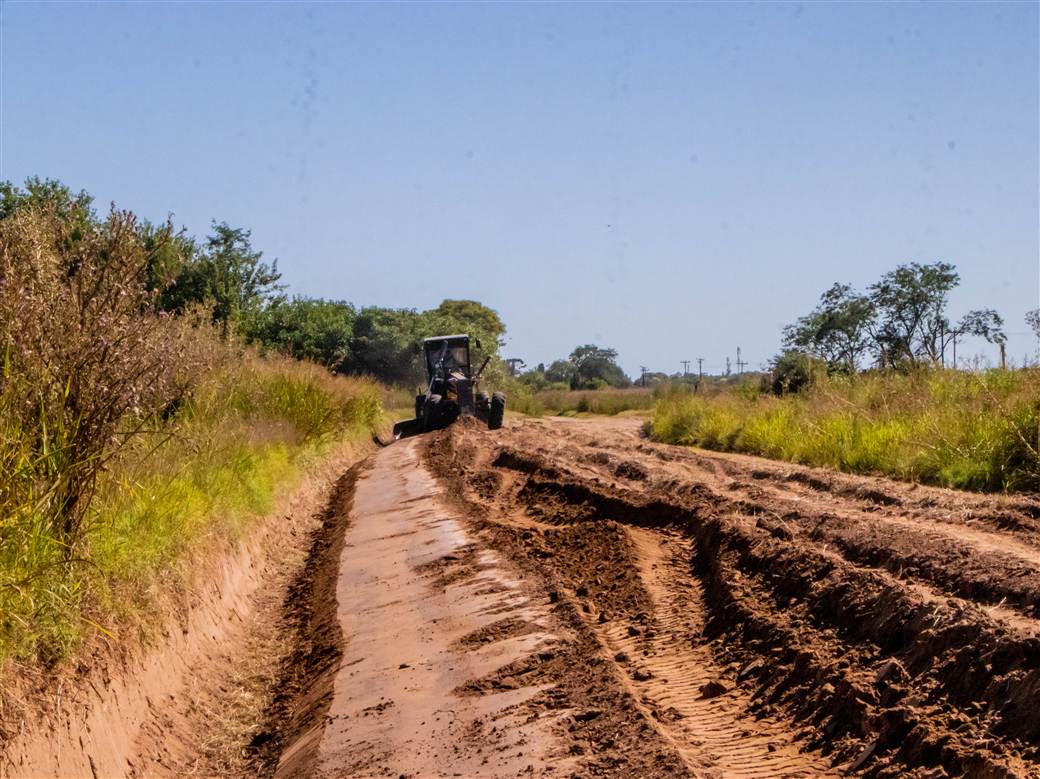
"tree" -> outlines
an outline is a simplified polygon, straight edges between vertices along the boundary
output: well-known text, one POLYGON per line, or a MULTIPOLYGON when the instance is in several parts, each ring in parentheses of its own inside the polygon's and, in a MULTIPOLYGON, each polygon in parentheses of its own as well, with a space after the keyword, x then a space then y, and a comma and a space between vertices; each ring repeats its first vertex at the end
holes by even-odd
POLYGON ((770 388, 774 394, 779 395, 799 392, 811 386, 818 376, 827 374, 827 365, 814 356, 793 349, 789 349, 782 352, 774 358, 770 366, 771 374, 770 388))
MULTIPOLYGON (((995 310, 989 309, 981 309, 968 312, 952 330, 957 336, 970 335, 980 337, 993 344, 1002 344, 1006 342, 1006 335, 1003 330, 1003 320, 995 310)), ((947 342, 951 339, 947 337, 947 342)))
POLYGON ((836 283, 820 297, 820 301, 813 311, 785 329, 784 336, 784 345, 787 350, 806 353, 824 360, 832 371, 840 370, 852 374, 857 370, 864 356, 870 352, 874 345, 871 329, 875 319, 875 308, 870 298, 854 291, 849 285, 836 283))
POLYGON ((545 378, 550 383, 570 383, 575 373, 574 365, 569 360, 554 360, 545 371, 545 378))
POLYGON ((570 380, 573 389, 595 386, 597 381, 617 387, 628 386, 631 382, 616 362, 617 353, 614 349, 602 348, 592 344, 587 344, 575 348, 568 358, 573 368, 573 373, 570 380))
POLYGON ((147 260, 141 274, 141 283, 150 291, 156 293, 156 306, 158 310, 172 312, 182 309, 177 304, 176 295, 173 291, 177 281, 186 268, 192 264, 198 253, 198 246, 195 240, 182 232, 175 232, 170 221, 157 226, 143 220, 139 228, 140 239, 147 256, 147 260))
POLYGON ((193 303, 203 303, 211 307, 214 322, 220 325, 224 334, 243 317, 252 315, 276 299, 283 288, 278 282, 281 276, 277 269, 277 260, 270 265, 262 261, 262 252, 252 248, 249 230, 231 227, 225 222, 213 222, 213 235, 207 237, 205 248, 187 260, 180 274, 164 296, 164 304, 174 311, 182 311, 193 303))
POLYGON ((915 263, 901 266, 887 273, 870 288, 870 299, 876 310, 879 321, 874 334, 878 349, 879 362, 884 366, 896 366, 904 364, 915 367, 923 361, 938 363, 941 358, 946 336, 952 329, 944 314, 948 296, 959 282, 959 277, 953 265, 943 262, 937 262, 930 265, 915 263))
POLYGON ((347 359, 344 367, 350 373, 371 375, 384 382, 409 385, 420 384, 424 375, 420 354, 421 341, 426 334, 424 317, 413 309, 390 309, 370 307, 359 310, 355 320, 347 359))
POLYGON ((459 333, 465 333, 471 335, 471 361, 475 371, 486 357, 491 357, 495 364, 494 373, 501 375, 505 373, 498 364, 499 350, 506 328, 496 311, 476 301, 446 299, 435 309, 422 313, 426 337, 459 333), (479 348, 475 345, 477 340, 482 344, 479 348))
POLYGON ((75 241, 79 239, 88 225, 100 224, 92 208, 93 198, 84 191, 73 194, 70 188, 56 180, 34 177, 26 179, 24 189, 20 189, 9 181, 0 182, 0 219, 4 219, 25 207, 45 207, 54 217, 63 221, 69 228, 67 239, 75 241))
POLYGON ((290 301, 277 300, 248 319, 244 324, 246 337, 296 358, 314 361, 334 371, 345 369, 357 313, 352 305, 344 302, 297 297, 290 301))
POLYGON ((1025 321, 1032 329, 1038 339, 1040 339, 1040 308, 1027 313, 1025 317, 1025 321))

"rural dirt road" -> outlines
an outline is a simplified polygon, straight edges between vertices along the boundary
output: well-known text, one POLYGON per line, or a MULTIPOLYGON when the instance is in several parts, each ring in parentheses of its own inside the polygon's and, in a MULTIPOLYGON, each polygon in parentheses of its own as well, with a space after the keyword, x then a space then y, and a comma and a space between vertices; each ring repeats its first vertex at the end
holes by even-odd
POLYGON ((284 712, 291 725, 281 737, 277 776, 438 776, 785 777, 856 775, 884 777, 1037 777, 1040 766, 1040 500, 980 496, 647 442, 635 419, 524 419, 493 433, 464 420, 449 430, 389 445, 343 479, 325 523, 325 560, 301 593, 313 639, 294 660, 299 672, 284 712))

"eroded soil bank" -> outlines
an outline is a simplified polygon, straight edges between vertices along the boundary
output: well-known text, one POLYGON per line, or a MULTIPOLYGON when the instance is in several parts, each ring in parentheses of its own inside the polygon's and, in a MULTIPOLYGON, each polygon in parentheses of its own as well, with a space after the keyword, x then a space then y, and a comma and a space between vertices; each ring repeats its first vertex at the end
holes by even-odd
POLYGON ((0 777, 236 776, 255 775, 257 757, 250 743, 259 731, 283 658, 289 650, 279 634, 287 588, 304 566, 314 529, 319 526, 333 485, 349 467, 375 449, 371 443, 343 445, 314 467, 298 487, 278 498, 276 511, 256 523, 241 543, 215 542, 184 563, 192 569, 188 585, 171 589, 161 602, 170 616, 154 635, 141 641, 131 635, 98 642, 92 654, 73 667, 63 667, 46 674, 8 680, 0 736, 0 777))

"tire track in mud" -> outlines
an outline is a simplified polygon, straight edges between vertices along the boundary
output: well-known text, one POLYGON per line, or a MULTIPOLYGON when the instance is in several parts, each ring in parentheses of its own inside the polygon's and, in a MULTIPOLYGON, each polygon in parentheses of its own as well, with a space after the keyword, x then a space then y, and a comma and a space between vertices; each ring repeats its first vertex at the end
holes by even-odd
POLYGON ((659 730, 669 736, 688 765, 695 771, 755 779, 779 777, 838 776, 822 758, 804 753, 794 741, 790 729, 775 720, 750 718, 747 695, 716 662, 708 648, 696 640, 703 634, 706 616, 700 586, 687 575, 693 545, 679 535, 630 527, 624 529, 632 542, 633 561, 654 608, 652 620, 638 629, 611 621, 598 630, 604 645, 621 667, 635 696, 650 706, 659 730))
POLYGON ((727 776, 763 762, 761 746, 799 761, 761 775, 821 774, 827 767, 869 776, 1040 776, 1040 720, 1034 713, 1040 694, 1040 633, 1031 612, 1032 501, 1004 501, 866 479, 804 472, 749 457, 739 461, 639 441, 635 426, 537 422, 517 424, 495 436, 459 427, 430 446, 451 463, 441 473, 502 526, 526 527, 530 537, 520 550, 561 589, 614 662, 625 684, 694 774, 727 776), (672 536, 673 557, 664 564, 653 546, 672 536), (946 543, 919 532, 917 522, 946 543), (619 557, 609 544, 629 550, 619 557), (817 483, 827 489, 814 501, 817 483))

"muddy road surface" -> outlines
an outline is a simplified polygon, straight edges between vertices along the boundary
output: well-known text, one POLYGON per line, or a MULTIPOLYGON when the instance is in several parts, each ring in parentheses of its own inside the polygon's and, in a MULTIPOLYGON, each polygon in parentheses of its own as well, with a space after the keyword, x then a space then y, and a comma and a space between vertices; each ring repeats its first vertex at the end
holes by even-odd
POLYGON ((284 724, 272 768, 278 776, 877 777, 1040 777, 1040 500, 978 496, 743 457, 655 444, 641 436, 639 420, 527 420, 493 432, 463 421, 448 430, 388 446, 343 481, 316 547, 319 559, 297 598, 304 605, 296 627, 304 637, 277 713, 284 724))

